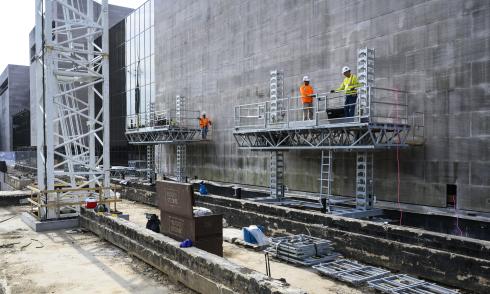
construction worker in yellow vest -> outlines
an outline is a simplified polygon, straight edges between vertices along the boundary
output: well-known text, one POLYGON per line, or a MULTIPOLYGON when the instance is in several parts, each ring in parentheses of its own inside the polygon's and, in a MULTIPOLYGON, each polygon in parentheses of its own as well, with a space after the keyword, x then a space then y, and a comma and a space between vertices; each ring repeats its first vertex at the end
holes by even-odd
POLYGON ((333 93, 341 91, 345 92, 344 117, 350 117, 354 116, 355 112, 356 105, 357 99, 357 89, 360 85, 358 79, 356 75, 352 74, 350 69, 347 65, 342 68, 342 73, 345 77, 342 83, 339 88, 329 91, 333 93))
POLYGON ((310 80, 308 76, 304 76, 303 79, 303 84, 300 88, 300 91, 301 101, 303 105, 303 120, 313 120, 313 106, 314 90, 312 86, 310 84, 310 80))

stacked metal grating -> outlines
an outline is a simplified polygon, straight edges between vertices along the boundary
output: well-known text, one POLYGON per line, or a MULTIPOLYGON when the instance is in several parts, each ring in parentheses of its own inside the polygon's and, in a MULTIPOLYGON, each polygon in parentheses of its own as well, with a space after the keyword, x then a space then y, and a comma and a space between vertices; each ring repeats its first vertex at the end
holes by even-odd
POLYGON ((320 264, 313 266, 313 268, 322 274, 337 279, 356 285, 360 284, 389 275, 391 273, 387 270, 362 264, 352 260, 346 259, 339 259, 334 261, 320 264))
POLYGON ((284 237, 276 237, 270 239, 270 246, 265 251, 275 258, 279 259, 299 265, 310 266, 333 260, 340 255, 337 253, 333 252, 332 243, 327 240, 313 237, 302 234, 284 237))
POLYGON ((402 274, 394 275, 374 280, 368 282, 368 285, 372 288, 376 289, 384 293, 397 294, 455 294, 459 293, 458 291, 446 288, 433 283, 430 283, 423 280, 417 279, 408 275, 402 274))

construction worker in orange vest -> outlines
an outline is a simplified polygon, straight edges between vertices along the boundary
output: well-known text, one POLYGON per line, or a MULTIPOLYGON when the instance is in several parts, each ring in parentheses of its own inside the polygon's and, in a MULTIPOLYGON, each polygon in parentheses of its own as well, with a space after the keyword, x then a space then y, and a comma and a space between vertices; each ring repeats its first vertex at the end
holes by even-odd
POLYGON ((303 78, 303 82, 304 84, 300 87, 300 91, 301 101, 303 105, 303 120, 312 120, 313 118, 313 104, 314 90, 312 86, 310 84, 310 80, 308 76, 304 76, 303 78))
POLYGON ((207 135, 209 126, 213 125, 212 124, 212 122, 206 117, 206 113, 204 111, 202 114, 202 117, 199 118, 199 124, 201 131, 202 139, 205 140, 206 140, 207 135))

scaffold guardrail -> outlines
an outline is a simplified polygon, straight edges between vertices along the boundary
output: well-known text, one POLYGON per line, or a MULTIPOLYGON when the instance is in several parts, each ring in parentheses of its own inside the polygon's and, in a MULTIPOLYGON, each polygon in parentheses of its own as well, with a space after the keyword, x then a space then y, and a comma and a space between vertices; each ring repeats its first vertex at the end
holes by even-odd
POLYGON ((284 129, 306 127, 316 127, 325 125, 351 123, 369 123, 386 124, 409 125, 408 102, 408 93, 400 90, 375 87, 365 87, 358 90, 368 93, 368 98, 366 103, 358 99, 356 103, 345 105, 345 94, 341 93, 322 93, 313 95, 313 120, 303 120, 303 112, 309 110, 303 106, 300 96, 280 98, 276 100, 273 108, 270 101, 266 101, 241 105, 235 107, 234 111, 235 125, 235 130, 272 129, 284 129), (346 117, 344 111, 347 106, 355 106, 356 110, 354 116, 346 117))

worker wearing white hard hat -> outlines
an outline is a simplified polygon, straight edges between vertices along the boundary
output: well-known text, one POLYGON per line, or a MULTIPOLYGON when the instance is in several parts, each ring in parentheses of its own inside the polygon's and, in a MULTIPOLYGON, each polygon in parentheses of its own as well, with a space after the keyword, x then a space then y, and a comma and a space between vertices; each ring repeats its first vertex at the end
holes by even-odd
POLYGON ((340 91, 345 92, 345 96, 344 115, 346 117, 353 117, 355 113, 356 104, 357 100, 357 89, 360 85, 356 75, 352 74, 350 68, 347 66, 342 66, 342 73, 345 77, 342 83, 339 88, 330 91, 331 93, 340 92, 340 91))
POLYGON ((313 87, 310 84, 310 79, 308 76, 304 76, 303 79, 303 85, 301 85, 300 90, 299 88, 300 92, 301 101, 303 105, 303 120, 313 120, 313 100, 314 96, 315 96, 313 87))

